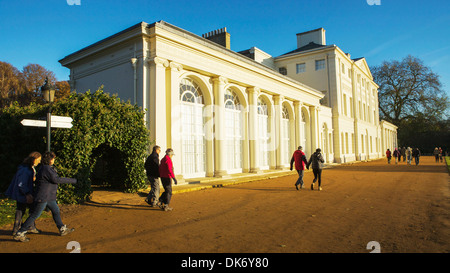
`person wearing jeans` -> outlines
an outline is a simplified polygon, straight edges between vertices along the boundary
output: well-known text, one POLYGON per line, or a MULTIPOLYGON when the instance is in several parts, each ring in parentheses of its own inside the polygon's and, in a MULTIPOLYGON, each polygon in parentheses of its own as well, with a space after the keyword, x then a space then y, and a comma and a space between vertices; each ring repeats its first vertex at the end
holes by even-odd
POLYGON ((30 240, 26 236, 27 231, 30 227, 41 214, 46 207, 48 207, 52 213, 53 219, 59 231, 61 236, 65 235, 73 231, 73 228, 70 229, 62 222, 59 208, 56 202, 56 197, 58 186, 58 184, 65 183, 77 183, 77 179, 59 177, 56 169, 53 165, 55 160, 56 155, 52 152, 46 152, 42 159, 43 166, 38 170, 36 177, 36 188, 34 196, 35 206, 33 211, 19 230, 14 236, 14 240, 25 242, 30 240))
POLYGON ((171 179, 175 180, 174 181, 175 185, 177 185, 177 181, 173 171, 173 167, 172 158, 174 154, 173 150, 170 148, 165 151, 166 154, 160 163, 159 170, 161 181, 165 191, 164 192, 159 199, 160 201, 160 208, 166 211, 170 211, 174 208, 169 207, 172 195, 172 188, 171 179))
MULTIPOLYGON (((5 194, 12 199, 17 201, 17 205, 16 209, 15 220, 13 228, 13 235, 15 235, 20 228, 22 223, 22 219, 25 214, 27 207, 30 215, 33 211, 34 207, 33 202, 33 188, 34 182, 36 178, 36 173, 35 169, 41 161, 41 154, 38 152, 31 152, 28 157, 24 159, 23 163, 19 166, 17 171, 10 184, 5 194)), ((33 223, 28 231, 28 232, 33 233, 40 233, 33 223)))
POLYGON ((314 190, 314 184, 318 179, 318 190, 320 191, 322 190, 321 185, 321 177, 324 160, 322 155, 321 154, 321 150, 322 149, 318 148, 315 153, 312 154, 307 164, 307 168, 309 169, 310 164, 311 166, 313 171, 314 177, 313 183, 311 185, 311 190, 314 190))
POLYGON ((299 177, 295 184, 296 189, 299 190, 298 185, 300 185, 302 189, 303 187, 303 178, 305 166, 307 162, 305 154, 302 150, 302 146, 299 146, 297 150, 293 153, 290 164, 290 169, 292 172, 294 161, 295 163, 295 169, 297 170, 299 177))
POLYGON ((160 178, 159 169, 160 164, 159 155, 162 149, 158 146, 154 146, 153 149, 152 154, 146 159, 145 166, 146 173, 149 181, 151 189, 145 201, 152 207, 156 207, 159 202, 160 188, 159 176, 160 178))

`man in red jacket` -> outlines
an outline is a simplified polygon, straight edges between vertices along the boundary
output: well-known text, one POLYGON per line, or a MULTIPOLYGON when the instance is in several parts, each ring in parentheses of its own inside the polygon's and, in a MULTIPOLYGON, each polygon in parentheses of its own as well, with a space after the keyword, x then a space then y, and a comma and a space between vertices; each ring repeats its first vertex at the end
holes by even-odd
POLYGON ((296 183, 295 184, 296 189, 299 190, 298 185, 300 184, 302 189, 303 187, 304 189, 303 182, 303 178, 305 167, 306 163, 307 165, 307 160, 305 154, 302 150, 302 146, 299 146, 297 150, 293 153, 290 164, 290 169, 292 172, 293 168, 293 164, 295 161, 295 168, 297 171, 299 175, 299 177, 296 183))
POLYGON ((166 211, 170 211, 173 209, 169 205, 171 198, 172 194, 172 190, 171 179, 175 180, 174 181, 175 185, 177 185, 177 181, 174 174, 173 169, 173 164, 171 159, 174 154, 173 150, 170 148, 165 151, 166 154, 162 160, 161 160, 159 168, 159 172, 162 184, 165 191, 164 192, 159 199, 161 204, 160 208, 166 211))

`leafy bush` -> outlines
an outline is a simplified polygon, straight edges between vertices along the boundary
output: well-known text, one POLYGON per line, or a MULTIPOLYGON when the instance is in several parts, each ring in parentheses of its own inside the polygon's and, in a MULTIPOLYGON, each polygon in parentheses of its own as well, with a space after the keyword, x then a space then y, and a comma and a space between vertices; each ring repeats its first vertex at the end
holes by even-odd
MULTIPOLYGON (((57 155, 55 165, 59 171, 60 176, 78 178, 78 184, 61 184, 58 189, 58 199, 65 203, 78 203, 88 198, 91 193, 91 176, 97 161, 105 151, 114 151, 112 158, 107 158, 109 172, 105 175, 112 181, 111 186, 126 192, 135 192, 145 186, 146 180, 143 164, 150 144, 149 139, 149 134, 144 122, 144 112, 137 106, 125 103, 115 96, 108 96, 101 88, 94 93, 73 93, 67 98, 54 104, 52 108, 52 114, 60 116, 70 116, 73 120, 71 129, 64 129, 52 128, 51 143, 51 148, 57 155)), ((14 105, 1 112, 0 123, 2 130, 0 137, 0 170, 3 174, 0 183, 0 188, 5 191, 18 165, 28 153, 35 150, 40 151, 45 151, 46 132, 44 128, 23 127, 19 122, 25 118, 30 118, 34 119, 45 116, 49 106, 33 105, 26 107, 14 105)))

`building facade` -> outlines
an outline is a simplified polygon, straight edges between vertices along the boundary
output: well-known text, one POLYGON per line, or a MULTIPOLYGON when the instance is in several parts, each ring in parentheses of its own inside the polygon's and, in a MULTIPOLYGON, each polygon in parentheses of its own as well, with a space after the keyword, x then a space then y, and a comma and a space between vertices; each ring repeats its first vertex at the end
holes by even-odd
MULTIPOLYGON (((160 20, 152 24, 142 22, 65 57, 59 62, 70 69, 70 86, 79 92, 94 90, 103 85, 105 90, 142 107, 146 112, 145 118, 153 141, 164 150, 170 146, 175 152, 174 161, 175 173, 180 180, 189 178, 210 176, 223 177, 233 173, 247 172, 256 173, 266 169, 288 169, 292 152, 301 144, 308 156, 317 148, 322 148, 327 162, 342 162, 382 157, 382 145, 390 144, 386 137, 393 138, 395 134, 383 135, 378 118, 377 86, 373 81, 364 59, 352 60, 336 46, 309 51, 300 50, 277 57, 273 57, 255 47, 240 52, 230 51, 230 37, 225 28, 199 36, 160 20), (319 67, 316 74, 306 74, 311 63, 319 67), (343 79, 341 68, 351 74, 351 79, 343 79)), ((318 33, 313 31, 307 36, 315 40, 318 33)), ((391 131, 396 129, 385 124, 391 131)))

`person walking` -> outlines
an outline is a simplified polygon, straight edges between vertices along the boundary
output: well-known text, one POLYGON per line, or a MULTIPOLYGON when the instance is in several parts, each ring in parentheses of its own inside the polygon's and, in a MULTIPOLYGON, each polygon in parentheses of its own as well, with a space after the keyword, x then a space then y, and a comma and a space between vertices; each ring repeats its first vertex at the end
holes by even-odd
POLYGON ((15 241, 26 242, 30 240, 26 236, 27 231, 35 221, 42 213, 47 206, 52 213, 52 216, 61 236, 67 235, 75 230, 73 228, 69 228, 63 224, 60 214, 60 211, 56 199, 58 184, 67 183, 77 183, 77 179, 59 177, 56 169, 54 166, 56 155, 52 152, 46 152, 41 160, 43 165, 36 174, 36 187, 34 195, 35 205, 34 209, 25 222, 15 235, 13 237, 15 241))
POLYGON ((303 178, 305 166, 307 164, 307 160, 305 154, 302 150, 302 146, 299 146, 297 150, 294 152, 290 162, 290 169, 292 172, 294 163, 295 163, 295 168, 298 173, 299 177, 295 184, 296 189, 299 190, 298 185, 300 185, 302 189, 304 187, 303 178))
POLYGON ((324 160, 319 147, 311 156, 306 166, 308 170, 310 165, 311 166, 313 171, 314 177, 314 179, 311 185, 311 190, 314 190, 314 184, 318 179, 318 190, 320 191, 322 190, 321 185, 321 177, 324 160))
POLYGON ((407 148, 403 147, 400 152, 401 152, 401 156, 403 157, 403 162, 407 161, 406 160, 406 149, 407 148))
POLYGON ((417 148, 415 148, 412 153, 413 158, 414 156, 416 166, 419 165, 419 161, 421 154, 420 150, 417 148))
POLYGON ((159 168, 160 163, 159 156, 161 149, 160 147, 156 145, 153 148, 151 155, 148 156, 145 162, 145 166, 146 174, 150 184, 151 189, 145 201, 152 207, 156 207, 158 205, 160 193, 159 168))
POLYGON ((407 163, 409 165, 411 165, 412 157, 412 151, 410 147, 407 147, 406 151, 407 163))
POLYGON ((441 147, 439 147, 439 155, 440 161, 442 164, 443 160, 443 151, 441 147))
POLYGON ((400 158, 400 153, 396 147, 393 153, 393 156, 395 160, 395 164, 397 164, 400 158))
POLYGON ((390 164, 392 155, 390 150, 388 149, 387 148, 386 155, 386 156, 388 160, 388 164, 390 164))
POLYGON ((171 180, 172 178, 176 186, 177 185, 177 181, 174 174, 173 169, 173 165, 172 158, 174 155, 173 149, 170 148, 166 150, 164 158, 160 161, 159 172, 161 180, 164 190, 163 194, 159 197, 160 204, 160 208, 165 211, 170 211, 174 209, 169 206, 172 195, 172 187, 171 180))
MULTIPOLYGON (((31 152, 24 160, 20 166, 19 164, 17 171, 10 184, 5 194, 5 195, 14 200, 16 200, 16 206, 15 219, 12 232, 13 236, 15 235, 20 228, 22 223, 22 219, 25 214, 27 207, 30 215, 32 213, 34 208, 33 203, 33 195, 34 182, 36 179, 36 169, 37 165, 41 163, 41 154, 38 152, 31 152)), ((31 227, 26 232, 33 233, 40 233, 40 230, 37 229, 34 222, 29 226, 31 227)))
POLYGON ((439 150, 436 146, 433 152, 434 157, 435 155, 435 162, 438 163, 439 163, 439 150))

